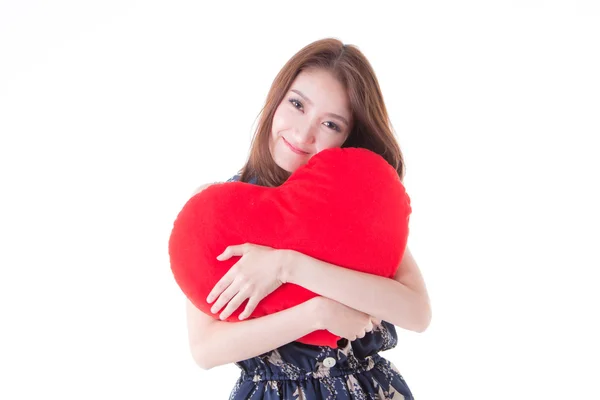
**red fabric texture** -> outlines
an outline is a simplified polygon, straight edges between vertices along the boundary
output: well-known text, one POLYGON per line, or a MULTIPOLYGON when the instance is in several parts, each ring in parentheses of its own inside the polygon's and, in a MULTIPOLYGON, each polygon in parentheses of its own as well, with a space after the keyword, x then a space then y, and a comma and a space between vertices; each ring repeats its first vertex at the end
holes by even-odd
MULTIPOLYGON (((229 245, 252 243, 279 249, 292 249, 321 260, 346 268, 390 278, 394 276, 404 253, 407 241, 409 220, 411 212, 410 199, 396 171, 378 154, 362 148, 335 148, 321 151, 293 173, 281 186, 272 188, 241 182, 229 182, 213 184, 187 201, 175 220, 169 241, 169 252, 172 274, 183 292, 198 309, 218 320, 219 314, 211 314, 206 298, 214 286, 240 257, 222 261, 215 260, 229 245)), ((287 282, 260 301, 250 318, 262 317, 297 305, 319 295, 303 287, 287 282)), ((336 347, 339 337, 326 330, 318 330, 298 339, 301 343, 336 347)), ((238 317, 245 308, 247 299, 226 321, 239 322, 238 317)))

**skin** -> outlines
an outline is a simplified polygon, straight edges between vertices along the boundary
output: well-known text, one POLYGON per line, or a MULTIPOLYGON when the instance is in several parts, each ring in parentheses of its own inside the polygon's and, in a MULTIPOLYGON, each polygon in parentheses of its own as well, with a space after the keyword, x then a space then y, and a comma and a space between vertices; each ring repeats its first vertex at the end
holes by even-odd
MULTIPOLYGON (((228 246, 216 259, 223 261, 235 256, 241 257, 214 287, 207 298, 208 303, 214 303, 211 309, 212 313, 220 313, 220 319, 225 320, 248 298, 248 303, 239 319, 248 318, 261 300, 285 282, 298 284, 321 295, 322 314, 326 316, 324 328, 351 340, 362 336, 373 328, 372 322, 379 323, 382 319, 414 331, 423 331, 429 323, 430 311, 428 295, 419 268, 407 248, 394 280, 369 274, 363 274, 317 260, 299 252, 247 243, 228 246), (376 298, 359 292, 367 284, 381 295, 376 298)), ((352 115, 346 90, 328 71, 317 69, 301 71, 275 111, 269 143, 271 154, 279 167, 291 173, 309 161, 311 157, 323 150, 342 146, 352 130, 352 115)))
POLYGON ((270 151, 276 164, 286 171, 292 173, 301 166, 307 163, 310 158, 319 152, 328 148, 341 147, 349 135, 352 129, 352 115, 346 90, 329 72, 317 69, 303 71, 298 75, 276 110, 273 120, 270 141, 270 151), (290 149, 288 143, 304 152, 304 154, 298 154, 290 149), (330 113, 336 114, 343 118, 333 117, 330 113))

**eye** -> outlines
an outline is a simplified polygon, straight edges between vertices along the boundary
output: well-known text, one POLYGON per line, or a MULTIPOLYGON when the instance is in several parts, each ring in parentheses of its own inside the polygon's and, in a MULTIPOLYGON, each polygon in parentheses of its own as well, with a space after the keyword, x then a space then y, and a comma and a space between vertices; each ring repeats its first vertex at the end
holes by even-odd
MULTIPOLYGON (((296 109, 301 110, 303 107, 302 103, 297 99, 295 98, 291 98, 288 100, 296 109)), ((336 124, 330 121, 327 121, 328 124, 330 124, 329 128, 338 132, 340 132, 341 128, 336 124)))
POLYGON ((342 131, 341 130, 341 128, 336 124, 332 122, 328 121, 326 122, 330 124, 334 127, 329 126, 331 127, 330 128, 338 132, 342 131))
POLYGON ((293 98, 290 98, 289 101, 295 108, 300 109, 303 107, 301 102, 297 99, 293 98), (295 105, 298 104, 298 106, 295 105))

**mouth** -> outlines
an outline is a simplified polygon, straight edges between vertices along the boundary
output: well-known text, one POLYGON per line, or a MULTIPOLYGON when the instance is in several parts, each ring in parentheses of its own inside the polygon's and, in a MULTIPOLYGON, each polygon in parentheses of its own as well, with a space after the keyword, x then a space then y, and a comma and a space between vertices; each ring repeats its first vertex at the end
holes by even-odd
POLYGON ((283 140, 288 147, 295 153, 301 155, 305 155, 310 154, 307 152, 302 150, 295 147, 289 143, 286 139, 282 137, 283 140))

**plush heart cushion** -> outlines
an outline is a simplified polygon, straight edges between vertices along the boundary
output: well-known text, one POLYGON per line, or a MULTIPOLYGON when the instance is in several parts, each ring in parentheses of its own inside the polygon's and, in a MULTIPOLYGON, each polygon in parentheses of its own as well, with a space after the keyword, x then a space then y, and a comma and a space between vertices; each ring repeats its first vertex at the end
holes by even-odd
MULTIPOLYGON (((378 154, 362 148, 335 148, 321 151, 293 173, 287 181, 278 187, 270 188, 242 182, 229 182, 213 184, 191 198, 184 206, 175 220, 169 241, 169 252, 172 271, 176 281, 184 293, 197 308, 218 320, 219 314, 211 314, 206 298, 214 286, 240 257, 222 261, 215 260, 229 245, 252 243, 280 249, 292 249, 335 265, 390 278, 394 276, 405 250, 408 234, 409 217, 411 212, 410 199, 396 171, 378 154)), ((293 307, 318 295, 296 284, 286 283, 260 301, 250 318, 255 318, 293 307)), ((318 330, 298 339, 302 343, 335 347, 339 337, 326 330, 318 330)), ((226 321, 239 322, 238 317, 245 308, 247 299, 226 321)), ((367 291, 375 289, 364 287, 367 291)))

